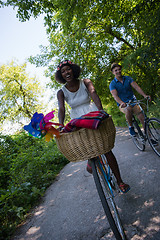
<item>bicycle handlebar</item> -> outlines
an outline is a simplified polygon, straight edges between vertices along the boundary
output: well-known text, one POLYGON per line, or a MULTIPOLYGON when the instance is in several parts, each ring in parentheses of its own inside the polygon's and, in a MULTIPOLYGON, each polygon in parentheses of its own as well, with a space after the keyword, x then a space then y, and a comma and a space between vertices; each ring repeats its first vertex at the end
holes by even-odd
POLYGON ((150 97, 147 97, 147 98, 139 100, 128 100, 130 101, 126 103, 127 106, 125 107, 131 106, 131 104, 143 104, 147 107, 147 111, 148 113, 148 102, 150 101, 150 97), (144 100, 148 101, 147 102, 147 103, 144 103, 144 100))
POLYGON ((136 102, 140 103, 144 101, 145 100, 149 101, 150 99, 150 97, 146 97, 146 98, 138 100, 137 99, 135 100, 128 100, 130 101, 126 103, 126 104, 130 103, 128 104, 133 103, 138 103, 136 102))

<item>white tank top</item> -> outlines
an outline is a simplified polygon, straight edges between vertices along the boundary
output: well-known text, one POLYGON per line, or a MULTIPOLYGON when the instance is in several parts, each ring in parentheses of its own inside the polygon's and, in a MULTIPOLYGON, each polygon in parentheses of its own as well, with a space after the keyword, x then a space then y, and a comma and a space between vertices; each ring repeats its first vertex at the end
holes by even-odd
POLYGON ((78 118, 83 115, 89 113, 87 112, 96 111, 98 110, 94 102, 91 102, 91 98, 89 94, 88 90, 83 81, 84 80, 80 80, 80 84, 79 89, 75 92, 70 92, 65 86, 65 84, 62 88, 62 92, 63 90, 65 100, 69 105, 71 108, 70 115, 71 119, 76 118, 78 118))

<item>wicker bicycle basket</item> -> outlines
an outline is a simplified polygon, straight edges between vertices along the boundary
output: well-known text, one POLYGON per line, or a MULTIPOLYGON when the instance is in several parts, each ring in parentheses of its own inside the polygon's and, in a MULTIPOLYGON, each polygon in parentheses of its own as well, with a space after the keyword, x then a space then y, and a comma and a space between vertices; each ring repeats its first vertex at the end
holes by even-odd
POLYGON ((63 133, 60 138, 56 138, 56 142, 59 150, 68 160, 73 162, 82 160, 86 160, 92 158, 110 151, 114 146, 116 130, 111 116, 109 116, 109 117, 102 121, 102 122, 98 128, 94 130, 90 129, 82 128, 79 130, 73 132, 67 133, 63 133))

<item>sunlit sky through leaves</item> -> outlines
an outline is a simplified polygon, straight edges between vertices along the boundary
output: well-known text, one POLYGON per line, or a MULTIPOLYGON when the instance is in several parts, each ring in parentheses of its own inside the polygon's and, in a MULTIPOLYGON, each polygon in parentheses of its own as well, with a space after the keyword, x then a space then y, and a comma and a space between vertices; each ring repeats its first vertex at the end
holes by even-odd
MULTIPOLYGON (((29 56, 34 55, 40 53, 39 45, 48 45, 47 34, 46 36, 45 28, 43 25, 43 16, 41 16, 36 19, 32 18, 28 21, 24 22, 20 22, 16 16, 16 11, 11 7, 6 7, 4 8, 0 8, 0 64, 6 64, 14 60, 18 61, 19 64, 23 64, 29 56)), ((36 68, 35 66, 28 63, 27 65, 28 73, 29 71, 33 77, 36 73, 36 76, 42 78, 44 69, 42 68, 36 68)))
MULTIPOLYGON (((17 64, 22 64, 27 61, 27 60, 31 55, 34 56, 40 53, 39 45, 48 46, 48 41, 45 28, 43 24, 43 16, 41 16, 36 19, 32 18, 28 21, 24 22, 20 22, 16 16, 16 11, 11 7, 7 7, 3 8, 0 8, 0 65, 5 64, 9 64, 12 60, 16 60, 17 64)), ((44 68, 40 67, 36 68, 34 64, 27 63, 27 71, 31 77, 36 76, 41 83, 42 87, 49 81, 44 75, 44 68)), ((48 106, 47 112, 52 111, 54 107, 54 100, 48 106)), ((54 90, 52 92, 47 90, 46 94, 45 101, 49 101, 47 97, 51 94, 55 94, 54 90)))

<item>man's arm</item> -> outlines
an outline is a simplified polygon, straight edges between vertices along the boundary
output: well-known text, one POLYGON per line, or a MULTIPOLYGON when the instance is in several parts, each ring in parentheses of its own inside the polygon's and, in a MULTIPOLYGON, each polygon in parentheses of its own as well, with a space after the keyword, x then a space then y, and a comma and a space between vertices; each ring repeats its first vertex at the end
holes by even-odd
POLYGON ((119 103, 122 108, 126 107, 126 103, 122 101, 119 97, 116 89, 113 89, 112 91, 111 89, 111 93, 115 100, 115 101, 119 103))
POLYGON ((150 99, 150 96, 145 94, 143 91, 135 81, 131 83, 131 86, 141 95, 145 98, 149 97, 150 99))

